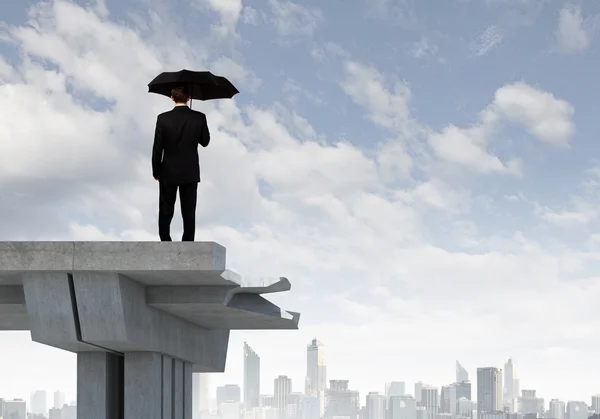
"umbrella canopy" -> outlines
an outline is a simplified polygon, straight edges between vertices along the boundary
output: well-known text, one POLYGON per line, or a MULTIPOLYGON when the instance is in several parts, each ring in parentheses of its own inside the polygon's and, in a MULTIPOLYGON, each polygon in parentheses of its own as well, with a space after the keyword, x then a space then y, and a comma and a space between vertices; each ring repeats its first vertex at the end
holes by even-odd
POLYGON ((148 84, 149 93, 154 93, 170 97, 172 88, 181 85, 187 85, 190 90, 191 98, 199 100, 226 99, 230 99, 239 92, 231 82, 224 77, 214 75, 208 71, 191 71, 186 69, 176 72, 163 72, 148 84))

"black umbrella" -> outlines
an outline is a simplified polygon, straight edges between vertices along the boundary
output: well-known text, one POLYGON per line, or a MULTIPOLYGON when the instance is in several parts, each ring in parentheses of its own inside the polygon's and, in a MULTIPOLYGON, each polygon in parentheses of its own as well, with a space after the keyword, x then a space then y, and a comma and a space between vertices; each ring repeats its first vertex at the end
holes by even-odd
POLYGON ((220 99, 230 99, 239 92, 231 82, 224 77, 214 75, 208 71, 192 71, 184 69, 178 72, 164 72, 159 75, 148 84, 149 93, 155 93, 170 97, 172 88, 181 85, 187 85, 190 89, 191 99, 203 100, 220 99))

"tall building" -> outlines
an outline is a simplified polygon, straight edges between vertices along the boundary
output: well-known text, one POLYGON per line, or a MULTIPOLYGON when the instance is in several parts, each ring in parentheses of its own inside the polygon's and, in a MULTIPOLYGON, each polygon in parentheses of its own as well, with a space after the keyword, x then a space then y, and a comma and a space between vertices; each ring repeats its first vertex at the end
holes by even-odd
POLYGON ((486 368, 477 368, 477 403, 478 419, 482 419, 485 413, 497 412, 502 410, 502 378, 500 370, 494 367, 490 367, 486 368))
POLYGON ((522 390, 522 394, 518 401, 518 412, 523 415, 533 415, 537 416, 540 411, 540 399, 543 405, 543 399, 536 398, 536 390, 522 390))
POLYGON ((564 402, 557 399, 552 399, 549 404, 549 414, 551 419, 565 419, 565 404, 564 402))
POLYGON ((260 358, 248 344, 244 342, 244 404, 246 409, 251 409, 260 406, 260 358))
POLYGON ((592 396, 591 401, 591 407, 595 412, 595 414, 600 414, 600 394, 592 396))
POLYGON ((30 408, 30 413, 37 415, 47 415, 47 395, 46 391, 39 391, 35 391, 31 393, 30 408))
POLYGON ((285 418, 287 410, 289 397, 292 392, 292 380, 286 376, 280 375, 274 381, 274 407, 279 409, 280 414, 280 418, 285 418))
POLYGON ((420 406, 424 407, 427 411, 427 415, 429 419, 435 419, 439 411, 439 394, 438 389, 439 388, 427 385, 423 385, 421 391, 421 399, 420 406))
POLYGON ((320 409, 320 414, 323 415, 325 407, 326 372, 326 369, 324 353, 324 345, 315 338, 311 342, 307 347, 307 364, 305 387, 305 394, 319 399, 320 409))
POLYGON ((326 392, 325 414, 325 418, 332 419, 335 417, 346 417, 349 419, 358 419, 359 407, 359 391, 354 391, 349 389, 349 380, 330 380, 330 385, 326 392))
POLYGON ((366 419, 386 419, 386 396, 382 395, 377 392, 370 392, 366 397, 366 407, 367 415, 366 419))
POLYGON ((424 383, 420 381, 414 384, 414 396, 418 406, 420 405, 421 401, 422 389, 424 385, 424 383))
POLYGON ((566 415, 567 419, 587 419, 589 415, 589 411, 588 407, 586 403, 582 401, 568 401, 566 409, 566 415))
POLYGON ((472 401, 471 400, 464 397, 458 399, 457 404, 457 416, 459 417, 472 419, 473 417, 473 410, 474 406, 472 401))
POLYGON ((192 403, 193 407, 192 414, 192 419, 201 419, 208 416, 208 412, 210 409, 210 375, 207 373, 194 373, 193 375, 192 390, 193 388, 192 403))
POLYGON ((459 397, 457 397, 457 389, 456 384, 457 383, 446 386, 442 386, 440 396, 440 404, 439 413, 447 413, 452 415, 456 415, 457 401, 459 397))
POLYGON ((409 395, 403 395, 399 396, 391 396, 388 402, 388 419, 417 419, 417 409, 416 402, 415 398, 409 395))
POLYGON ((4 403, 4 414, 3 419, 27 419, 27 415, 26 402, 21 399, 16 399, 14 400, 6 400, 4 403))
POLYGON ((54 392, 54 400, 53 407, 57 409, 62 409, 62 408, 65 404, 65 394, 62 392, 58 390, 54 392))
POLYGON ((469 381, 469 376, 467 371, 457 360, 456 362, 456 367, 455 365, 456 373, 456 377, 455 382, 458 383, 465 381, 469 381))
POLYGON ((389 397, 397 396, 401 396, 405 395, 405 387, 406 387, 404 382, 397 381, 393 381, 385 384, 385 395, 387 401, 391 398, 389 397))
POLYGON ((462 398, 469 400, 473 399, 472 398, 472 387, 470 382, 468 381, 462 381, 464 382, 460 382, 453 384, 456 389, 456 399, 458 400, 462 398))
POLYGON ((234 384, 227 384, 229 385, 222 386, 217 388, 217 405, 219 406, 223 403, 230 402, 239 403, 241 399, 241 390, 239 386, 234 384))
POLYGON ((517 403, 519 395, 518 381, 516 379, 516 369, 513 360, 509 359, 504 366, 504 378, 503 401, 503 406, 511 413, 516 413, 518 409, 518 403, 517 403))

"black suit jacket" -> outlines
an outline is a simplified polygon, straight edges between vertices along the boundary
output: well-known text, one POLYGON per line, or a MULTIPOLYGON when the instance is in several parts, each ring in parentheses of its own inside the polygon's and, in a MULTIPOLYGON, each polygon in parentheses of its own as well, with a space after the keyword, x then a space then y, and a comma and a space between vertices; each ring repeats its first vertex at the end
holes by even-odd
POLYGON ((210 141, 210 135, 205 114, 191 109, 187 106, 175 106, 173 110, 158 115, 156 125, 152 157, 152 164, 153 176, 162 182, 169 184, 180 184, 200 182, 200 173, 198 149, 199 144, 206 148, 210 141))

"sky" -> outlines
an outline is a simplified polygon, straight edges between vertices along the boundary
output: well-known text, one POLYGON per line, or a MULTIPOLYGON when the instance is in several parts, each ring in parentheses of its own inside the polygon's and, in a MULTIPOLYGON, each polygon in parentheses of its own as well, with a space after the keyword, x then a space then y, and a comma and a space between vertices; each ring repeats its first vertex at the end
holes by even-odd
MULTIPOLYGON (((172 108, 167 98, 147 93, 147 83, 162 71, 209 70, 228 77, 242 92, 232 100, 193 103, 193 108, 206 112, 212 137, 210 146, 200 152, 202 180, 199 189, 196 240, 215 241, 227 247, 228 268, 243 274, 288 276, 292 291, 270 298, 285 309, 302 312, 299 331, 233 331, 225 374, 214 374, 211 384, 242 383, 242 342, 247 341, 261 357, 263 394, 273 393, 273 379, 280 374, 292 377, 294 391, 303 391, 306 366, 306 346, 314 336, 324 343, 329 379, 348 379, 364 400, 367 391, 383 391, 385 381, 405 381, 410 392, 416 380, 438 386, 452 383, 456 359, 475 377, 477 367, 502 366, 510 356, 515 360, 522 389, 536 389, 544 399, 584 400, 599 392, 600 347, 600 149, 597 132, 600 3, 545 0, 327 0, 174 0, 24 1, 0 2, 0 240, 157 240, 158 187, 152 176, 150 160, 156 115, 172 108)), ((0 332, 0 397, 25 397, 36 388, 67 391, 67 400, 75 399, 76 355, 31 342, 28 332, 0 332)), ((182 234, 179 213, 172 222, 175 236, 182 234)))

